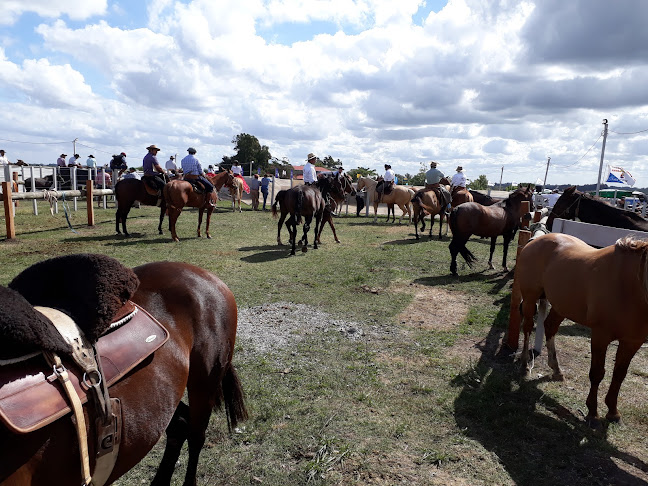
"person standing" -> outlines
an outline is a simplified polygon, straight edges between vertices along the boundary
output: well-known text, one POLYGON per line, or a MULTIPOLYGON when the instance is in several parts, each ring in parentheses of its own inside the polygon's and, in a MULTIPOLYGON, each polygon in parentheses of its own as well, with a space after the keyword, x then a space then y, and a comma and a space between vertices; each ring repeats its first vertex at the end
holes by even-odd
POLYGON ((167 174, 171 176, 171 175, 175 175, 177 171, 177 164, 176 164, 174 156, 170 156, 169 160, 166 162, 165 167, 167 174))
POLYGON ((437 168, 437 162, 431 160, 430 164, 430 168, 425 174, 426 180, 426 184, 425 188, 429 190, 433 190, 437 196, 438 201, 444 206, 449 205, 452 199, 450 194, 445 188, 440 185, 440 180, 446 176, 437 168))
POLYGON ((96 166, 96 162, 93 154, 89 155, 86 161, 86 164, 87 168, 92 169, 94 169, 96 166))
POLYGON ((142 180, 158 191, 158 199, 157 206, 160 207, 162 200, 162 191, 165 184, 165 180, 163 174, 165 174, 165 170, 160 165, 157 159, 157 154, 160 149, 155 145, 151 145, 147 148, 148 152, 143 159, 143 170, 144 174, 142 180))
POLYGON ((463 168, 462 166, 458 166, 456 170, 456 172, 453 176, 451 181, 451 185, 453 189, 456 187, 461 187, 466 188, 466 177, 464 173, 463 172, 463 168))
POLYGON ((67 166, 65 158, 68 155, 63 153, 62 153, 57 160, 57 166, 60 167, 65 167, 67 166))
POLYGON ((263 196, 264 201, 263 202, 263 209, 265 212, 266 208, 266 203, 268 195, 269 189, 269 185, 271 181, 270 174, 266 173, 264 177, 261 180, 260 189, 263 196))
POLYGON ((249 184, 250 188, 250 192, 252 204, 252 209, 257 212, 259 203, 259 191, 261 182, 259 178, 258 174, 254 174, 249 184))
POLYGON ((201 183, 208 197, 208 196, 214 189, 213 185, 205 176, 199 160, 195 155, 197 152, 195 148, 191 147, 187 148, 188 155, 181 160, 181 166, 183 173, 184 180, 196 180, 201 183))
POLYGON ((315 165, 310 161, 316 161, 317 157, 312 153, 308 153, 307 161, 303 168, 303 176, 304 184, 309 185, 314 184, 317 180, 315 165))

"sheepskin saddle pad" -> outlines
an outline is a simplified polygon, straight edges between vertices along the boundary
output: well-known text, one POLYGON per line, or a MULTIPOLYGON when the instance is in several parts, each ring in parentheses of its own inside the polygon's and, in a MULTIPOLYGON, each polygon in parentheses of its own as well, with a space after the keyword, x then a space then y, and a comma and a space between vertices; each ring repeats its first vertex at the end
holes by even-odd
POLYGON ((71 357, 72 348, 47 318, 32 306, 49 307, 60 310, 72 318, 90 342, 96 346, 97 353, 103 365, 104 380, 111 386, 168 340, 168 332, 147 311, 129 300, 137 288, 139 282, 135 274, 116 260, 102 255, 83 254, 60 257, 38 263, 18 275, 7 288, 0 286, 0 421, 16 432, 30 432, 50 423, 70 412, 62 388, 43 358, 41 351, 50 351, 59 354, 83 403, 87 400, 82 371, 76 369, 71 357))

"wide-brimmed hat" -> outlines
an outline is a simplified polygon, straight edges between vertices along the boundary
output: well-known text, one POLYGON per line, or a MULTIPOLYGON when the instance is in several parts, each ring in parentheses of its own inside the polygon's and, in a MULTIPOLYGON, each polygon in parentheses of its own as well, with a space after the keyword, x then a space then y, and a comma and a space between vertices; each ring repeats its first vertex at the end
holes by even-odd
POLYGON ((195 154, 197 152, 195 148, 191 147, 190 146, 187 150, 187 152, 191 154, 195 154))
POLYGON ((313 159, 314 159, 318 158, 312 153, 309 153, 307 159, 307 161, 309 161, 313 159))
POLYGON ((174 160, 174 156, 170 156, 170 160, 174 160))
POLYGON ((94 155, 90 155, 87 157, 91 158, 95 158, 94 155))
POLYGON ((5 150, 1 149, 0 148, 0 152, 5 153, 5 150))
POLYGON ((436 168, 437 166, 437 162, 433 161, 431 161, 430 164, 431 168, 436 168))
POLYGON ((385 169, 391 169, 391 165, 387 164, 384 165, 385 169))
POLYGON ((65 157, 68 155, 63 153, 59 156, 61 157, 65 157))
POLYGON ((161 149, 156 146, 157 145, 153 145, 155 144, 149 146, 145 149, 150 150, 155 150, 159 151, 161 149))
POLYGON ((460 171, 464 169, 463 168, 462 166, 458 166, 456 169, 456 171, 460 171))
POLYGON ((340 166, 339 165, 338 170, 344 170, 342 166, 340 166))

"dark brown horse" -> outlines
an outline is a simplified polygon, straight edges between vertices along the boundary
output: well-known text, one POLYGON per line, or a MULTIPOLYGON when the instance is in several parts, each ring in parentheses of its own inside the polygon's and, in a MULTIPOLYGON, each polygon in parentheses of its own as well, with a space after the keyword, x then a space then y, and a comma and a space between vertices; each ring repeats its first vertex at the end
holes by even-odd
POLYGON ((173 241, 179 241, 176 231, 176 222, 184 207, 188 206, 199 209, 197 236, 201 238, 201 226, 204 212, 206 211, 206 224, 205 233, 207 238, 211 238, 209 230, 211 215, 218 200, 218 191, 224 186, 231 187, 233 183, 233 177, 231 173, 223 171, 212 177, 207 176, 214 186, 216 190, 208 195, 196 192, 190 182, 183 180, 174 180, 165 185, 164 190, 164 197, 169 215, 169 227, 173 241))
MULTIPOLYGON (((336 182, 331 191, 329 202, 325 205, 325 209, 323 215, 323 220, 320 226, 317 236, 317 242, 321 245, 321 239, 320 239, 323 228, 327 222, 331 228, 336 243, 341 243, 337 236, 333 220, 333 215, 337 208, 340 208, 348 195, 355 196, 356 192, 351 179, 347 174, 343 174, 338 180, 339 186, 336 182)), ((336 176, 334 179, 338 179, 336 176)))
MULTIPOLYGON (((413 217, 413 222, 415 229, 415 237, 419 240, 418 227, 418 222, 421 221, 421 233, 425 232, 425 216, 431 215, 431 223, 428 237, 432 238, 432 232, 434 224, 434 217, 438 214, 440 219, 439 232, 439 240, 442 240, 442 233, 443 223, 446 215, 445 208, 439 200, 434 190, 425 188, 417 191, 412 199, 413 217)), ((445 177, 440 180, 440 185, 448 186, 450 183, 449 178, 445 177)))
MULTIPOLYGON (((131 208, 137 200, 142 204, 152 206, 156 206, 158 202, 158 195, 153 195, 148 192, 144 181, 137 179, 121 179, 115 186, 114 191, 117 202, 116 219, 116 233, 121 235, 120 228, 121 223, 124 236, 129 236, 126 227, 126 220, 131 208)), ((166 210, 166 205, 163 199, 160 206, 160 213, 158 229, 159 234, 163 234, 162 229, 162 224, 166 210)))
MULTIPOLYGON (((318 249, 317 237, 319 233, 325 207, 325 197, 316 185, 299 185, 286 190, 279 191, 276 196, 272 208, 272 214, 276 219, 278 212, 276 207, 279 203, 281 215, 278 222, 277 243, 281 245, 280 233, 285 219, 285 224, 289 232, 289 241, 292 246, 290 255, 296 255, 296 245, 297 225, 302 224, 302 217, 304 218, 303 231, 303 236, 300 242, 302 246, 302 252, 306 252, 308 243, 307 234, 314 217, 315 222, 313 248, 318 249), (288 213, 290 217, 286 220, 288 213)), ((316 184, 321 184, 320 178, 316 184)))
POLYGON ((648 231, 648 221, 637 214, 633 212, 612 207, 605 202, 589 194, 578 191, 574 185, 565 190, 556 202, 547 220, 547 227, 551 230, 553 226, 553 222, 555 218, 567 219, 573 219, 578 218, 584 222, 601 225, 620 228, 643 231, 648 231))
POLYGON ((617 422, 621 418, 617 407, 619 391, 631 360, 648 336, 648 242, 626 237, 603 249, 595 249, 575 237, 553 233, 536 238, 524 247, 517 259, 516 284, 521 291, 524 338, 524 345, 521 357, 524 370, 529 374, 528 355, 529 335, 534 326, 533 319, 538 298, 548 299, 552 307, 544 323, 549 366, 554 370, 554 379, 563 379, 555 348, 555 336, 562 321, 566 318, 591 328, 591 362, 589 376, 591 384, 586 403, 588 408, 587 421, 594 426, 598 424, 597 398, 599 385, 605 373, 606 352, 610 343, 618 339, 618 345, 611 382, 605 401, 608 408, 607 420, 617 422))
MULTIPOLYGON (((205 434, 213 409, 224 404, 229 424, 232 428, 247 416, 240 384, 232 362, 237 328, 237 308, 233 294, 223 282, 210 272, 185 263, 155 262, 134 269, 140 285, 130 299, 148 311, 168 330, 168 341, 110 388, 110 396, 120 400, 122 412, 121 443, 115 465, 105 484, 110 484, 140 462, 158 441, 166 429, 166 449, 153 484, 169 484, 184 442, 188 442, 188 460, 184 485, 195 485, 199 455, 205 441, 205 434), (181 401, 186 388, 188 405, 181 401)), ((28 484, 36 486, 56 484, 77 485, 82 483, 78 440, 69 415, 28 434, 13 434, 0 422, 0 484, 28 484)), ((35 282, 23 282, 30 290, 29 302, 38 304, 40 292, 45 298, 63 290, 57 287, 69 286, 76 295, 69 293, 71 301, 80 300, 78 281, 63 278, 57 286, 35 282)), ((92 474, 94 470, 95 407, 86 403, 84 409, 89 425, 89 440, 92 474)), ((57 275, 64 275, 68 267, 62 267, 57 275)), ((19 285, 17 289, 12 281, 12 288, 22 293, 19 285)), ((61 304, 62 311, 69 308, 61 304)))
POLYGON ((494 198, 486 194, 484 194, 476 190, 471 189, 469 192, 473 197, 473 201, 478 203, 484 206, 490 206, 497 203, 503 200, 499 198, 494 198))
MULTIPOLYGON (((41 178, 34 176, 34 185, 36 190, 50 189, 53 186, 54 176, 55 175, 51 174, 41 178)), ((24 182, 25 191, 32 191, 32 178, 27 178, 24 182)), ((59 185, 65 181, 62 177, 58 176, 57 179, 59 185)))
POLYGON ((450 268, 453 275, 457 276, 456 254, 460 253, 471 268, 476 259, 473 254, 465 246, 471 235, 491 237, 490 254, 488 264, 490 269, 493 269, 492 260, 497 237, 502 234, 504 240, 503 247, 503 258, 502 265, 505 271, 509 271, 506 264, 508 247, 518 228, 522 214, 522 201, 528 201, 532 203, 533 194, 529 186, 525 189, 518 189, 502 202, 491 206, 483 206, 475 202, 462 204, 452 210, 449 223, 453 236, 449 247, 452 258, 450 268))

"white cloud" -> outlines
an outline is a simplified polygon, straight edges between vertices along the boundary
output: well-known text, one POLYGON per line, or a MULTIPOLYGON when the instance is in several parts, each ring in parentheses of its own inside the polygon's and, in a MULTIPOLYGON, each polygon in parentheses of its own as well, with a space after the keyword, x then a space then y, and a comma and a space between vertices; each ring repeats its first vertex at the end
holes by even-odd
POLYGON ((72 20, 84 20, 93 16, 105 14, 107 6, 107 0, 3 0, 0 4, 0 24, 13 24, 23 13, 32 12, 42 17, 55 18, 65 15, 72 20))

